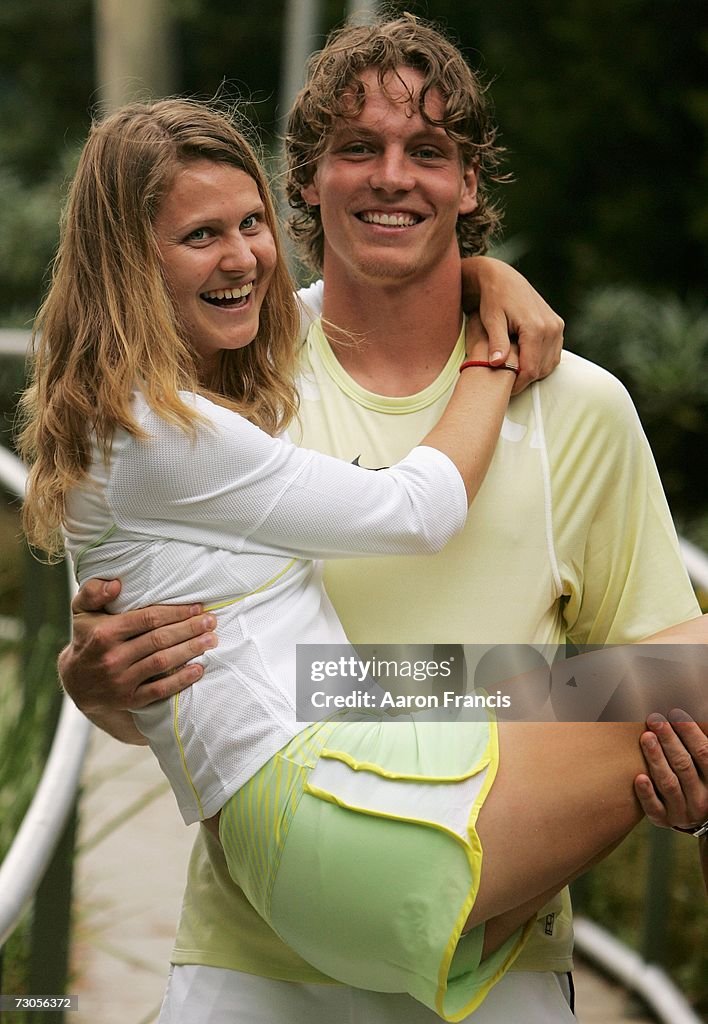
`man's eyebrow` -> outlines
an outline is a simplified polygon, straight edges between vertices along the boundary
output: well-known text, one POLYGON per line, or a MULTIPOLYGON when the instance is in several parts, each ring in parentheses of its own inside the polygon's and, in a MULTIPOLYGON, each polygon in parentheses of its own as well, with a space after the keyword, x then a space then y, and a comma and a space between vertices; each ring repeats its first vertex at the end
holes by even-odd
POLYGON ((362 138, 360 137, 372 138, 376 137, 376 132, 364 126, 355 125, 348 121, 344 120, 339 124, 335 126, 332 132, 332 136, 341 137, 353 137, 362 138))
MULTIPOLYGON (((339 140, 350 138, 374 140, 387 133, 362 125, 350 123, 342 123, 334 128, 330 137, 339 140)), ((410 137, 410 141, 414 143, 427 140, 435 140, 439 141, 447 139, 454 144, 450 137, 442 126, 435 125, 427 123, 410 137)))

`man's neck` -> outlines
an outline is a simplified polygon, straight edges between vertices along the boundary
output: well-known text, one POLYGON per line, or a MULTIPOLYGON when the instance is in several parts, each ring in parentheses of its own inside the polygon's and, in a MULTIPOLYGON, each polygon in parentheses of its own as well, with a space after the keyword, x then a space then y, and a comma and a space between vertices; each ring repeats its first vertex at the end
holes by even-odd
POLYGON ((433 275, 424 282, 370 282, 349 277, 345 280, 324 268, 323 328, 337 358, 345 370, 363 387, 378 394, 395 397, 416 394, 428 386, 437 378, 449 359, 459 336, 461 325, 461 288, 459 275, 433 275))

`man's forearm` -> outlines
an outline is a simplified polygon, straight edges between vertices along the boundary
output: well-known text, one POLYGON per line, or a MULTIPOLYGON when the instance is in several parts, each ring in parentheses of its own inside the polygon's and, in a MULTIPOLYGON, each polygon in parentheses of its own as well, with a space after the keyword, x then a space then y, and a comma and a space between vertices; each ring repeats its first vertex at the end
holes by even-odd
POLYGON ((137 728, 130 712, 115 710, 114 711, 94 712, 86 715, 96 726, 116 739, 122 742, 134 745, 147 745, 147 739, 137 728))

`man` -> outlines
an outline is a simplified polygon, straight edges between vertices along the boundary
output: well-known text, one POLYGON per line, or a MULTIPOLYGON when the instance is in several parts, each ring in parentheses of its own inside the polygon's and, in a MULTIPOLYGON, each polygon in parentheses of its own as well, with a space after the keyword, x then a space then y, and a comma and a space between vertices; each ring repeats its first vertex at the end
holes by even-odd
MULTIPOLYGON (((396 461, 422 437, 447 400, 462 359, 460 256, 482 251, 497 218, 485 190, 497 153, 482 90, 457 50, 437 32, 408 15, 368 27, 346 27, 315 57, 290 119, 288 194, 296 210, 294 229, 314 266, 325 271, 322 319, 312 326, 302 362, 301 442, 374 469, 396 461)), ((462 536, 434 559, 346 561, 327 567, 328 589, 352 641, 483 645, 630 642, 698 613, 650 454, 629 399, 613 377, 571 356, 550 378, 513 399, 495 458, 462 536)), ((435 1015, 403 995, 364 992, 333 985, 293 954, 261 921, 229 879, 217 842, 202 829, 195 847, 161 1024, 242 1022, 432 1024, 435 1015)), ((88 630, 62 658, 61 669, 71 695, 102 724, 120 734, 120 710, 167 695, 198 677, 196 666, 141 687, 142 682, 193 657, 214 641, 210 616, 175 624, 179 614, 152 612, 88 630), (117 682, 109 698, 97 663, 117 682), (135 635, 152 624, 160 627, 145 636, 135 635), (132 638, 115 650, 119 636, 132 638)), ((571 933, 568 896, 561 896, 539 914, 531 940, 516 965, 474 1015, 475 1024, 545 1024, 573 1020, 568 1001, 571 933)), ((704 791, 698 783, 664 806, 644 779, 638 790, 656 818, 667 815, 667 824, 688 824, 700 817, 704 791)), ((657 774, 671 772, 677 737, 661 736, 668 759, 650 751, 657 774)), ((115 596, 113 583, 102 592, 89 588, 85 608, 115 596)), ((685 747, 700 742, 687 722, 685 747)))

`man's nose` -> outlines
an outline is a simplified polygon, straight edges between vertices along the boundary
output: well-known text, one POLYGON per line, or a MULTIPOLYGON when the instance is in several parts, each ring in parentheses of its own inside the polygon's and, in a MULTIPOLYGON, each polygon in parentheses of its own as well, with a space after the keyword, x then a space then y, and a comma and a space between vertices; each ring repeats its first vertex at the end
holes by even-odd
POLYGON ((413 188, 415 181, 410 165, 405 154, 398 149, 382 152, 377 160, 370 176, 370 184, 373 189, 389 192, 409 191, 413 188))

